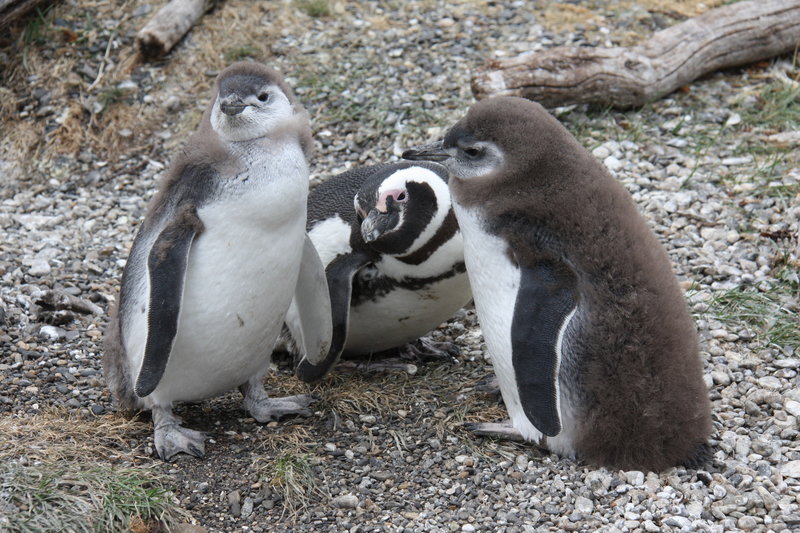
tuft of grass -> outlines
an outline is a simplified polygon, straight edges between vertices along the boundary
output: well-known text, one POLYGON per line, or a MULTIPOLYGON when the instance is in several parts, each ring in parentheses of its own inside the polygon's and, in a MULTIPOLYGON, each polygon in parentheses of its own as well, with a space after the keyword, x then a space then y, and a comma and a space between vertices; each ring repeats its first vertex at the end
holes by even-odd
POLYGON ((764 292, 739 287, 715 294, 709 302, 710 309, 719 321, 727 325, 752 328, 760 339, 767 343, 783 347, 792 347, 796 348, 800 346, 800 316, 798 302, 800 295, 800 288, 788 282, 764 292))
POLYGON ((244 45, 228 48, 224 51, 223 55, 227 63, 230 63, 248 58, 256 58, 261 55, 260 50, 251 44, 244 44, 244 45))
POLYGON ((103 532, 128 530, 131 525, 138 522, 162 524, 167 527, 188 518, 188 514, 173 503, 173 496, 160 477, 146 471, 128 468, 115 468, 109 465, 96 466, 89 468, 82 464, 43 464, 28 466, 9 461, 0 464, 0 510, 0 529, 9 533, 39 531, 103 532))
POLYGON ((328 0, 295 0, 294 5, 299 9, 312 18, 318 18, 330 16, 332 11, 328 0))
POLYGON ((279 493, 282 498, 283 512, 295 517, 299 510, 309 505, 309 498, 315 494, 323 498, 328 498, 324 488, 318 481, 310 460, 311 456, 298 450, 286 452, 269 463, 265 465, 266 458, 256 460, 255 467, 263 472, 261 476, 271 488, 279 493))
POLYGON ((776 81, 765 86, 757 96, 755 104, 744 106, 740 111, 744 120, 749 124, 763 128, 773 128, 783 130, 792 130, 800 127, 800 83, 788 83, 784 81, 776 81))
POLYGON ((104 110, 105 109, 112 105, 121 102, 124 98, 126 92, 116 87, 109 87, 102 90, 98 95, 98 100, 102 105, 104 110))
POLYGON ((42 45, 46 43, 48 39, 48 32, 50 29, 50 23, 48 15, 50 8, 49 6, 43 10, 39 8, 36 9, 36 14, 29 19, 23 31, 23 41, 26 46, 37 45, 42 45))

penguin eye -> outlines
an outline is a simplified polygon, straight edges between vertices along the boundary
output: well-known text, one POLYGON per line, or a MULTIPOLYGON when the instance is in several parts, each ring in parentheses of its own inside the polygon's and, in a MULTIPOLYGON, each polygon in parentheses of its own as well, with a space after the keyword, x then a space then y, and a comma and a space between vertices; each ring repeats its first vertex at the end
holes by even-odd
POLYGON ((262 102, 265 102, 269 100, 269 94, 265 92, 258 95, 258 100, 262 102))
POLYGON ((475 146, 467 147, 461 150, 466 154, 468 158, 473 159, 477 158, 483 153, 483 149, 475 146))
POLYGON ((402 202, 406 201, 407 197, 405 192, 402 192, 397 196, 396 201, 401 202, 402 202))

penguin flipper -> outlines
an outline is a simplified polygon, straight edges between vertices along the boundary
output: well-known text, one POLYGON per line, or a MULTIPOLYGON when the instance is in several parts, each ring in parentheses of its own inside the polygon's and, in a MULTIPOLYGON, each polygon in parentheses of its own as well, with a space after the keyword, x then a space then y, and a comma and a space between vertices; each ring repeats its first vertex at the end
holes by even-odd
POLYGON ((331 345, 332 328, 331 319, 331 304, 324 266, 311 239, 306 234, 298 279, 292 303, 286 319, 286 324, 301 350, 303 360, 307 360, 316 365, 323 361, 328 353, 331 345))
POLYGON ((559 385, 558 380, 563 336, 576 308, 576 277, 570 268, 561 262, 545 262, 529 267, 520 265, 520 284, 515 305, 511 329, 512 361, 520 399, 524 412, 533 425, 546 436, 557 436, 562 428, 559 407, 559 385))
POLYGON ((195 236, 203 231, 203 225, 197 214, 196 207, 192 204, 183 206, 161 232, 151 248, 147 263, 150 290, 147 323, 147 337, 144 356, 135 387, 136 394, 140 397, 147 396, 155 390, 165 371, 177 331, 189 252, 195 236))
POLYGON ((298 378, 306 382, 312 382, 322 379, 338 361, 346 343, 349 324, 349 317, 353 280, 355 274, 368 263, 369 259, 366 254, 358 253, 339 255, 326 267, 326 274, 330 298, 330 307, 332 319, 332 332, 330 349, 323 359, 315 363, 304 357, 297 366, 295 373, 298 378))

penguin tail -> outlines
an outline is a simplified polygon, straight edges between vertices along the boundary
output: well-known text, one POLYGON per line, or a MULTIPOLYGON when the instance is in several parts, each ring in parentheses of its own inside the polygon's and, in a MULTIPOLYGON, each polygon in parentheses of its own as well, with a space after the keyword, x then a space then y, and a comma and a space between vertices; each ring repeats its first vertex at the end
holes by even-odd
POLYGON ((711 446, 708 442, 704 441, 697 444, 687 457, 683 462, 682 465, 688 469, 702 469, 711 463, 713 458, 713 450, 711 446))

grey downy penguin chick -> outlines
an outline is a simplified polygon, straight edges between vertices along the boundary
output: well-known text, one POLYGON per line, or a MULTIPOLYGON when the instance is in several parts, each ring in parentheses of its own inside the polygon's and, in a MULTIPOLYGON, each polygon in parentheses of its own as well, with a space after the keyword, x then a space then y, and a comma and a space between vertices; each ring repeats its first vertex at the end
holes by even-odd
MULTIPOLYGON (((692 465, 705 458, 711 426, 709 396, 703 381, 696 331, 666 253, 636 208, 629 194, 568 131, 539 105, 521 98, 499 97, 478 102, 450 129, 440 146, 406 151, 404 158, 440 161, 448 168, 455 212, 464 237, 466 263, 480 323, 513 427, 527 440, 542 443, 556 453, 579 458, 592 464, 628 469, 660 470, 678 464, 692 465)), ((497 427, 477 425, 479 432, 497 427)))
POLYGON ((183 427, 172 411, 172 402, 202 400, 238 387, 243 394, 245 411, 262 423, 288 414, 307 413, 311 396, 268 399, 261 380, 269 367, 271 351, 293 297, 301 322, 298 335, 307 357, 316 361, 328 353, 331 331, 328 292, 321 262, 305 232, 310 136, 307 116, 277 71, 253 62, 239 62, 223 70, 217 78, 214 96, 198 129, 163 179, 136 237, 123 273, 118 310, 108 327, 105 338, 104 370, 109 387, 123 409, 151 409, 155 429, 154 438, 158 455, 166 460, 181 452, 203 457, 205 434, 183 427))
MULTIPOLYGON (((445 167, 431 163, 401 162, 357 168, 333 177, 316 187, 309 195, 307 231, 326 267, 333 317, 333 337, 329 356, 318 366, 305 359, 299 363, 296 373, 301 380, 310 381, 321 379, 342 355, 367 355, 406 345, 440 325, 472 299, 463 259, 463 242, 452 209, 445 167)), ((436 346, 423 343, 422 355, 441 355, 436 346)))

